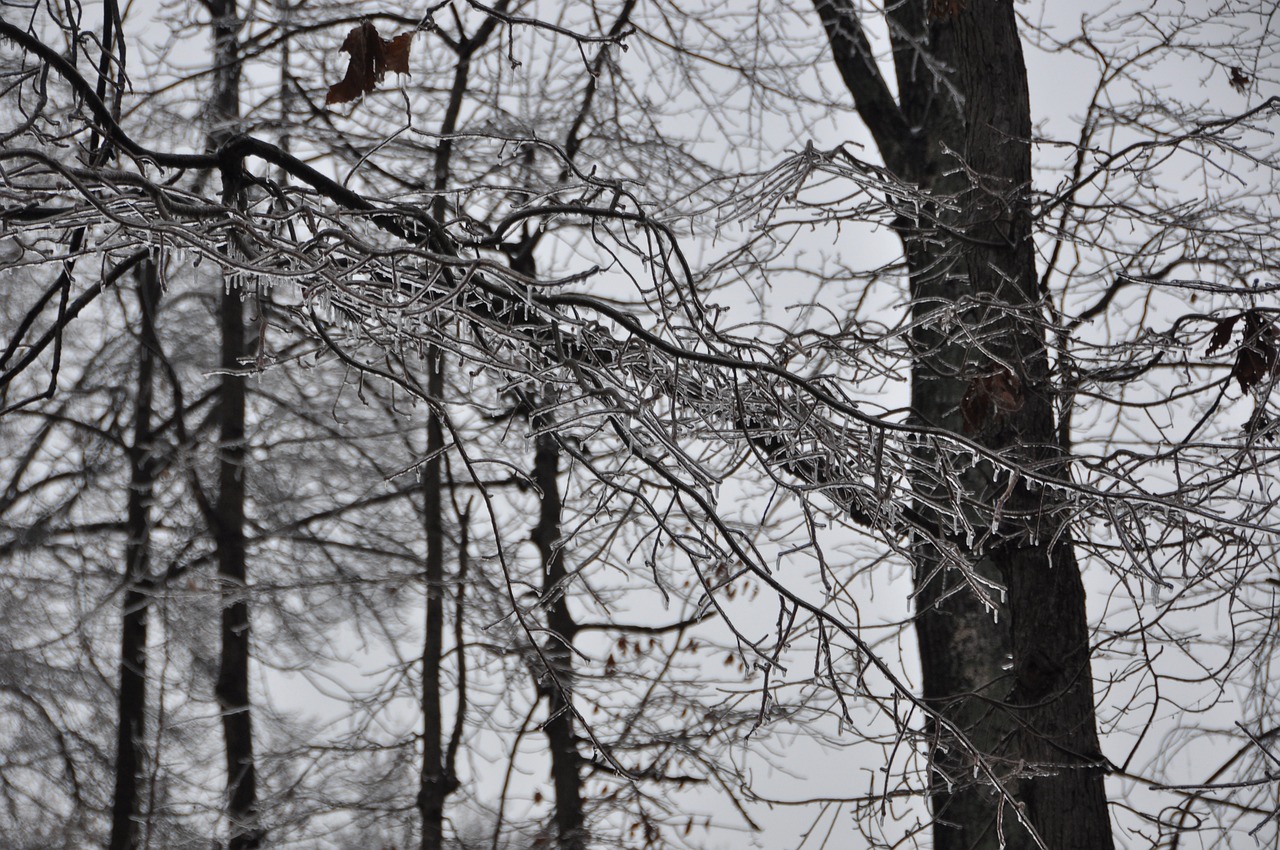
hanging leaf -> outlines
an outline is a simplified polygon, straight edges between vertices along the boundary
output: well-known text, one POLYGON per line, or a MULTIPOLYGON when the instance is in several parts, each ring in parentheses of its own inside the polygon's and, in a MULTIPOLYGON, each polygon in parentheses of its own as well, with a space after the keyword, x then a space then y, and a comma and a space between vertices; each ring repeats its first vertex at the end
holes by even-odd
POLYGON ((1267 371, 1267 364, 1264 356, 1255 348, 1248 346, 1242 346, 1238 353, 1236 362, 1231 375, 1239 382, 1242 392, 1247 392, 1261 380, 1267 371))
POLYGON ((1253 439, 1263 439, 1274 444, 1280 436, 1280 432, 1277 428, 1277 422, 1268 415, 1263 402, 1259 401, 1256 409, 1243 429, 1246 436, 1253 439))
POLYGON ((1022 385, 1020 379, 1004 367, 992 373, 976 377, 971 381, 960 406, 965 434, 977 433, 998 418, 1021 409, 1023 405, 1022 385))
POLYGON ((1264 314, 1256 310, 1250 310, 1245 315, 1245 338, 1239 349, 1232 375, 1239 383, 1242 391, 1247 392, 1273 372, 1277 364, 1277 342, 1280 335, 1273 324, 1265 318, 1264 314))
POLYGON ((1232 67, 1230 70, 1230 85, 1241 94, 1246 94, 1252 82, 1252 78, 1248 75, 1240 67, 1232 67))
POLYGON ((933 21, 944 19, 955 19, 965 7, 965 0, 931 0, 928 11, 928 20, 933 21))
POLYGON ((413 31, 403 33, 389 40, 381 38, 372 22, 364 21, 349 32, 340 49, 351 57, 343 80, 329 88, 326 98, 326 105, 346 103, 372 91, 384 78, 388 71, 409 75, 409 49, 414 35, 413 31))
POLYGON ((1207 354, 1212 354, 1226 346, 1230 341, 1232 333, 1240 317, 1240 314, 1219 320, 1211 337, 1210 344, 1207 350, 1207 354))

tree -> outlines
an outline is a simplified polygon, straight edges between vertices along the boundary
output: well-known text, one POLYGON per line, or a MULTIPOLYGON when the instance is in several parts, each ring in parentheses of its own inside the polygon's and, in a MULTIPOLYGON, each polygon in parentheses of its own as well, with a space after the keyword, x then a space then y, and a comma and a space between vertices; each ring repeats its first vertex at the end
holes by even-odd
MULTIPOLYGON (((136 333, 146 341, 136 361, 112 361, 121 374, 137 369, 139 387, 149 387, 148 356, 163 364, 161 397, 172 397, 173 410, 163 410, 149 447, 167 485, 150 493, 145 486, 122 487, 84 472, 84 483, 69 498, 126 490, 164 530, 155 534, 135 522, 129 538, 139 544, 154 536, 165 540, 155 573, 128 575, 136 585, 122 600, 126 623, 141 622, 154 607, 163 612, 149 652, 164 659, 148 668, 147 640, 136 637, 120 658, 122 675, 141 695, 121 687, 128 709, 119 711, 119 726, 132 736, 122 752, 136 757, 118 768, 121 788, 116 794, 116 835, 125 847, 161 841, 175 844, 227 828, 227 843, 248 846, 282 830, 326 819, 325 804, 361 819, 372 815, 394 809, 403 797, 403 756, 380 764, 377 752, 410 753, 423 737, 370 735, 368 726, 399 723, 387 706, 400 697, 399 672, 393 664, 384 672, 392 682, 370 694, 352 689, 344 707, 359 730, 333 741, 305 740, 293 729, 282 731, 270 705, 270 691, 249 707, 250 669, 294 671, 305 646, 312 665, 326 660, 324 624, 350 623, 366 641, 365 628, 383 632, 389 652, 398 655, 403 634, 397 606, 377 592, 389 582, 400 584, 407 526, 426 530, 427 561, 442 573, 450 547, 458 553, 458 579, 428 581, 433 620, 422 655, 424 668, 433 663, 438 679, 423 676, 419 699, 424 706, 442 713, 465 680, 464 658, 471 650, 464 626, 463 584, 466 538, 456 539, 441 515, 443 497, 453 493, 461 530, 466 526, 456 504, 456 487, 438 450, 443 437, 440 417, 430 412, 426 450, 408 437, 392 384, 390 397, 360 382, 359 400, 378 411, 371 421, 346 410, 340 419, 359 422, 348 435, 344 427, 319 425, 351 366, 340 358, 330 359, 321 379, 306 380, 306 358, 315 329, 301 336, 295 323, 310 318, 274 302, 268 290, 243 269, 214 268, 226 280, 208 317, 200 313, 210 303, 209 278, 177 254, 159 252, 158 274, 166 288, 165 301, 198 305, 194 313, 174 308, 168 317, 169 331, 162 335, 136 317, 101 319, 110 328, 124 320, 124 334, 136 333), (176 732, 200 716, 202 701, 204 713, 223 726, 224 794, 204 768, 213 751, 205 737, 176 732), (368 482, 394 478, 420 465, 384 445, 389 436, 414 455, 428 457, 425 487, 394 491, 383 498, 367 494, 368 482), (336 621, 322 588, 337 585, 354 597, 348 617, 336 621), (356 521, 396 502, 411 506, 417 493, 430 497, 415 507, 413 521, 392 510, 365 528, 356 521), (376 783, 355 795, 345 792, 338 763, 376 783), (453 646, 441 642, 443 602, 455 596, 453 646), (289 327, 298 341, 278 350, 272 346, 273 328, 289 327), (316 498, 316 474, 327 484, 345 482, 328 500, 316 498), (377 563, 374 568, 352 569, 352 550, 377 563), (330 461, 290 455, 299 443, 330 461), (335 566, 332 573, 298 568, 310 560, 335 566), (309 805, 297 801, 301 785, 318 799, 309 805), (200 630, 199 622, 218 621, 216 636, 200 630), (254 610, 256 640, 249 642, 249 610, 254 610), (341 530, 330 539, 322 529, 336 523, 341 530), (193 343, 218 339, 219 351, 193 343), (222 828, 210 823, 202 811, 222 818, 222 828), (456 677, 444 677, 451 659, 456 660, 456 677), (211 606, 205 590, 215 587, 217 600, 211 606), (219 571, 213 580, 204 573, 215 562, 219 571), (256 315, 253 325, 246 321, 247 304, 256 315), (175 666, 184 672, 175 680, 168 671, 175 666), (216 659, 207 654, 210 645, 219 645, 216 659), (381 601, 363 608, 369 594, 381 601), (346 476, 366 479, 353 487, 346 476), (295 599, 305 616, 290 610, 295 599), (395 530, 378 537, 382 525, 395 530), (279 359, 266 374, 258 370, 279 359), (214 386, 201 386, 212 373, 214 386), (217 707, 207 705, 210 690, 217 707)), ((575 735, 568 677, 546 680, 548 658, 562 671, 563 644, 537 622, 545 609, 539 605, 524 618, 524 637, 496 650, 521 661, 512 678, 526 687, 533 671, 559 742, 555 806, 585 820, 579 788, 592 772, 614 769, 574 755, 582 743, 575 735), (578 805, 567 799, 577 791, 578 805)), ((204 41, 212 30, 217 55, 210 78, 214 105, 206 116, 215 147, 234 135, 239 118, 240 64, 256 55, 244 42, 232 10, 224 9, 195 36, 204 41)), ((225 169, 196 170, 192 179, 197 192, 222 182, 219 203, 236 210, 253 203, 254 177, 231 164, 225 169)), ((93 526, 59 522, 49 531, 88 549, 116 547, 121 525, 107 521, 93 526)), ((663 768, 688 747, 677 739, 653 742, 663 761, 636 762, 641 781, 661 784, 702 781, 684 772, 668 777, 663 768)), ((642 754, 647 746, 631 713, 664 697, 658 683, 649 681, 647 694, 618 724, 629 753, 642 754)), ((105 243, 94 243, 105 250, 106 279, 82 301, 87 305, 151 252, 141 249, 115 264, 105 243)), ((458 785, 453 766, 464 732, 466 698, 460 697, 446 755, 445 787, 458 785)), ((420 818, 425 842, 444 843, 448 820, 442 803, 420 818)), ((468 482, 488 495, 507 486, 526 492, 539 477, 550 488, 544 471, 503 480, 468 482)), ((217 233, 221 257, 253 256, 252 244, 233 230, 217 233)), ((15 350, 31 324, 40 332, 47 295, 16 321, 15 350)), ((511 614, 486 599, 477 631, 493 635, 494 622, 511 614)), ((386 362, 406 381, 418 380, 412 357, 393 355, 386 362)), ((81 591, 77 599, 92 609, 116 588, 81 591)), ((443 370, 429 370, 438 389, 413 388, 437 402, 442 398, 443 370)), ((54 374, 85 368, 95 357, 77 357, 73 363, 54 362, 54 374)), ((32 545, 25 569, 44 568, 46 552, 32 545)), ((14 503, 15 527, 30 521, 31 504, 14 503)), ((66 722, 69 735, 84 735, 92 726, 77 718, 66 722)), ((61 342, 63 316, 57 316, 47 338, 61 342)), ((570 616, 562 594, 552 606, 559 618, 570 616)), ((95 646, 81 623, 68 634, 95 646)), ((545 574, 529 582, 550 588, 560 580, 545 574)), ((709 756, 696 755, 712 774, 723 771, 709 756)), ((465 589, 468 606, 479 595, 474 578, 465 589)), ((149 104, 153 115, 164 115, 168 106, 157 100, 149 104)), ((520 827, 528 834, 555 835, 558 830, 520 827)), ((94 662, 111 654, 96 647, 86 653, 94 662)), ((34 371, 13 370, 7 377, 26 381, 34 371)), ((614 630, 606 623, 587 623, 584 631, 614 630)), ((135 409, 147 411, 146 393, 139 391, 135 409)), ((644 800, 644 794, 631 787, 625 800, 644 800)), ((21 402, 18 407, 39 404, 39 395, 21 402)), ((60 280, 54 290, 71 288, 71 280, 60 280)), ((542 471, 546 465, 529 457, 526 462, 542 471)), ((645 814, 645 834, 657 828, 645 814)), ((138 413, 135 430, 149 418, 138 413)), ((627 668, 610 658, 607 668, 627 668)), ((493 588, 510 598, 510 587, 493 588)))
POLYGON ((155 324, 160 294, 158 272, 153 262, 143 261, 139 271, 145 278, 138 287, 141 321, 132 444, 128 447, 130 476, 128 491, 125 590, 122 598, 119 701, 117 717, 116 768, 109 847, 114 850, 137 847, 142 810, 141 781, 146 752, 147 684, 148 588, 151 554, 150 540, 153 524, 151 513, 157 463, 154 454, 152 423, 156 364, 159 347, 155 324))
POLYGON ((1085 596, 1069 522, 1046 483, 1069 480, 1070 435, 1059 430, 1055 409, 1059 388, 1053 377, 1044 323, 1045 301, 1035 269, 1029 88, 1014 6, 997 0, 956 5, 905 3, 886 11, 897 84, 896 97, 883 78, 853 3, 816 2, 836 64, 891 176, 912 193, 913 207, 897 209, 893 226, 903 244, 912 314, 911 424, 970 436, 1004 463, 976 465, 961 481, 966 501, 1003 506, 1003 516, 951 501, 955 481, 935 474, 953 448, 920 445, 913 462, 912 491, 924 528, 916 531, 913 559, 923 696, 932 711, 934 847, 1111 847, 1112 834, 1103 785, 1106 762, 1098 742, 1085 596), (945 542, 959 551, 979 581, 1006 588, 1007 599, 995 604, 984 594, 954 594, 945 542), (947 532, 947 517, 957 510, 969 515, 965 535, 947 532), (998 764, 1001 777, 972 783, 973 766, 998 764), (1009 468, 1035 470, 1038 480, 1010 476, 1009 468), (1009 793, 992 794, 992 779, 1009 793))
MULTIPOLYGON (((145 140, 36 25, 0 24, 19 57, 12 98, 25 105, 8 176, 17 200, 3 218, 26 238, 84 227, 71 252, 112 259, 164 241, 241 278, 300 282, 293 320, 380 394, 420 399, 428 426, 422 486, 427 610, 420 697, 425 733, 418 806, 423 846, 443 846, 461 724, 444 738, 446 540, 453 534, 459 725, 472 713, 464 605, 486 607, 509 627, 492 656, 526 663, 548 708, 559 844, 577 848, 609 829, 642 845, 680 840, 680 823, 650 816, 663 797, 630 796, 620 809, 589 811, 582 776, 610 769, 633 782, 724 779, 691 739, 789 726, 823 741, 822 717, 833 715, 888 766, 869 792, 825 795, 854 808, 871 842, 924 837, 935 847, 1107 847, 1148 828, 1124 809, 1147 810, 1157 846, 1220 817, 1225 842, 1239 827, 1228 808, 1272 822, 1261 796, 1274 780, 1246 758, 1269 759, 1274 716, 1265 698, 1237 717, 1248 735, 1220 768, 1198 774, 1152 761, 1168 788, 1147 797, 1141 753, 1187 740, 1159 718, 1170 708, 1227 714, 1231 672, 1245 661, 1269 672, 1267 565, 1275 504, 1266 481, 1277 343, 1263 283, 1276 229, 1267 194, 1277 153, 1259 130, 1275 104, 1209 115, 1152 86, 1148 64, 1210 40, 1210 20, 1120 17, 1141 47, 1129 61, 1099 39, 1103 19, 1086 16, 1071 39, 1032 25, 1004 0, 894 3, 879 14, 843 0, 818 0, 812 9, 735 14, 634 4, 562 13, 531 3, 449 4, 450 24, 378 14, 370 20, 428 31, 451 51, 441 131, 424 130, 419 119, 435 101, 430 83, 371 93, 340 115, 319 108, 327 55, 356 21, 348 11, 301 20, 296 9, 243 38, 246 61, 269 65, 286 44, 287 146, 233 129, 211 151, 184 153, 163 137, 145 140), (754 672, 760 705, 747 725, 737 695, 667 740, 677 705, 705 700, 685 679, 660 720, 633 712, 595 725, 578 708, 594 698, 587 670, 616 675, 617 656, 590 647, 590 629, 674 635, 673 659, 688 629, 719 630, 729 667, 754 672), (1058 145, 1035 128, 1026 50, 1091 59, 1098 81, 1075 139, 1058 145), (680 616, 627 623, 586 569, 598 561, 687 607, 680 616), (901 564, 911 567, 914 639, 865 618, 853 581, 883 582, 901 564), (115 165, 43 152, 57 116, 116 151, 115 165), (479 544, 445 524, 445 485, 473 490, 490 527, 479 544), (809 277, 850 297, 779 295, 796 318, 770 310, 767 281, 790 286, 809 277), (875 153, 830 137, 829 122, 853 108, 875 153), (1225 645, 1178 633, 1207 609, 1226 617, 1225 645), (752 581, 777 605, 766 635, 740 595, 752 581), (464 537, 502 577, 482 603, 464 537), (783 116, 822 143, 758 137, 770 118, 783 116), (760 315, 731 325, 726 315, 737 287, 760 299, 760 315), (807 250, 805 229, 840 241, 838 263, 807 250), (642 768, 621 758, 642 724, 653 760, 642 768), (896 799, 928 801, 902 828, 883 815, 896 799), (519 419, 531 433, 515 448, 490 433, 519 419), (894 231, 898 250, 863 249, 875 228, 894 231), (742 145, 705 145, 696 121, 742 145), (219 199, 203 185, 226 174, 237 190, 219 199), (856 539, 866 570, 833 556, 856 539), (160 177, 156 168, 198 175, 195 188, 160 177), (518 554, 529 515, 537 560, 518 554), (722 92, 726 76, 748 92, 744 103, 722 92), (1194 160, 1201 183, 1175 179, 1194 160), (914 644, 919 667, 893 658, 914 644), (885 386, 909 380, 907 400, 885 386)), ((6 382, 57 369, 65 332, 117 274, 74 294, 70 275, 33 297, 6 354, 6 382)), ((1241 36, 1230 49, 1197 48, 1218 82, 1245 93, 1274 71, 1260 41, 1241 36)), ((58 400, 53 381, 13 402, 21 408, 58 400)), ((512 763, 530 720, 510 719, 512 763)), ((34 269, 70 259, 22 249, 34 269)), ((1250 686, 1269 695, 1268 672, 1250 686)))

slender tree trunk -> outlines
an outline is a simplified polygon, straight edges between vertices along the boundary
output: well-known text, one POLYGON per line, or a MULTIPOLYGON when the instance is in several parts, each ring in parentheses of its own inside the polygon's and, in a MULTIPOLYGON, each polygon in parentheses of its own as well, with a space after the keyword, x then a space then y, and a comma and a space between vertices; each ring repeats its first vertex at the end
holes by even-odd
MULTIPOLYGON (((426 602, 421 703, 424 747, 418 801, 422 827, 422 850, 441 850, 444 844, 444 816, 446 798, 457 786, 445 762, 441 684, 443 652, 445 567, 444 553, 442 460, 444 448, 444 435, 439 413, 433 406, 427 416, 427 459, 423 470, 424 524, 427 548, 425 568, 426 602)), ((440 350, 433 346, 427 351, 428 393, 433 401, 442 400, 444 391, 443 360, 440 350)))
POLYGON ((245 352, 244 308, 240 292, 233 289, 222 293, 220 304, 222 386, 219 395, 219 489, 215 507, 218 570, 221 604, 220 631, 221 653, 215 693, 222 716, 227 782, 227 815, 230 827, 228 850, 251 850, 260 846, 262 836, 257 805, 256 770, 249 684, 251 647, 246 538, 245 532, 246 470, 245 419, 246 397, 244 376, 233 373, 242 369, 245 352))
POLYGON ((154 396, 155 359, 158 348, 154 317, 161 293, 154 261, 144 262, 139 277, 139 298, 141 310, 133 440, 129 449, 130 485, 127 502, 127 541, 122 619, 117 730, 117 754, 109 850, 132 850, 139 845, 142 799, 141 786, 145 749, 147 697, 147 618, 150 599, 145 583, 149 572, 151 521, 150 512, 154 486, 155 464, 151 419, 154 396))
POLYGON ((221 600, 221 657, 215 692, 222 716, 227 776, 227 813, 230 824, 229 850, 246 850, 260 846, 261 834, 258 824, 255 760, 249 690, 250 624, 247 594, 247 550, 245 532, 245 394, 244 377, 229 371, 241 369, 245 348, 243 306, 238 290, 223 293, 220 306, 222 345, 221 365, 224 372, 219 402, 220 437, 218 498, 215 508, 217 519, 217 557, 221 600))
MULTIPOLYGON (((891 172, 925 196, 895 224, 905 246, 913 310, 912 416, 917 422, 968 436, 1011 460, 1049 474, 1067 475, 1054 417, 1055 394, 1043 332, 1032 239, 1030 114, 1027 78, 1012 0, 968 0, 957 5, 908 0, 888 8, 898 94, 883 81, 849 0, 815 0, 839 69, 891 172), (982 401, 984 381, 1010 393, 1011 405, 982 401)), ((919 512, 938 526, 913 544, 924 699, 945 723, 932 723, 934 844, 939 850, 1044 846, 1056 850, 1112 848, 1092 690, 1085 594, 1065 517, 1047 494, 982 463, 962 475, 946 468, 955 451, 937 443, 921 446, 913 483, 919 512), (1008 597, 993 592, 990 606, 968 588, 951 593, 963 573, 943 563, 938 536, 968 555, 972 581, 1003 583, 1008 597), (959 728, 1000 780, 1003 793, 991 785, 947 727, 959 728), (958 512, 976 528, 972 540, 947 518, 958 512)))
POLYGON ((541 493, 539 519, 531 536, 540 553, 543 569, 543 596, 550 635, 543 647, 543 654, 550 668, 540 686, 548 701, 548 718, 544 726, 550 749, 555 797, 555 819, 559 850, 585 850, 587 842, 581 786, 581 756, 579 752, 571 702, 574 684, 572 645, 579 627, 569 610, 565 588, 567 574, 560 530, 562 506, 558 477, 560 448, 554 436, 545 430, 550 423, 546 413, 534 416, 535 429, 540 432, 535 439, 534 480, 541 493))
MULTIPOLYGON (((555 827, 559 850, 586 850, 587 833, 582 792, 582 758, 579 751, 572 707, 575 677, 572 646, 579 628, 569 609, 564 585, 567 573, 561 538, 562 501, 559 485, 560 446, 550 429, 555 423, 549 410, 555 407, 554 391, 548 389, 543 398, 529 404, 543 409, 530 411, 530 420, 536 434, 533 479, 540 492, 539 519, 530 536, 539 550, 543 574, 543 595, 550 635, 542 650, 549 666, 544 680, 537 683, 539 694, 548 700, 548 718, 543 728, 548 741, 555 798, 555 827)), ((526 228, 523 238, 509 255, 512 269, 531 279, 537 279, 538 273, 535 251, 543 232, 532 233, 526 228)), ((578 126, 584 121, 595 93, 594 76, 565 147, 570 160, 579 148, 578 126)), ((634 4, 627 2, 613 32, 624 26, 634 4)), ((559 177, 562 184, 570 178, 567 165, 559 177)))
MULTIPOLYGON (((214 509, 218 572, 221 602, 221 654, 215 693, 222 716, 227 782, 228 850, 251 850, 261 845, 262 835, 257 800, 256 773, 249 681, 251 647, 246 536, 246 383, 241 371, 247 353, 243 294, 234 287, 224 287, 219 304, 222 379, 219 391, 218 497, 214 509)), ((238 40, 240 24, 235 0, 211 0, 209 7, 213 16, 215 75, 212 140, 217 145, 236 132, 239 118, 241 61, 238 40)), ((229 169, 223 173, 223 200, 230 205, 240 201, 240 173, 229 169)))
MULTIPOLYGON (((441 675, 443 648, 445 574, 443 528, 443 482, 441 473, 444 447, 443 430, 439 412, 433 408, 428 412, 427 459, 423 471, 424 521, 427 544, 425 571, 427 592, 421 704, 424 726, 424 749, 417 802, 422 823, 422 850, 438 850, 443 846, 445 801, 458 786, 453 763, 461 717, 447 750, 442 735, 441 675)), ((433 169, 433 186, 436 196, 431 211, 437 221, 445 221, 448 208, 446 196, 452 166, 453 134, 456 130, 468 84, 471 57, 497 27, 498 17, 489 17, 470 38, 459 28, 453 83, 442 121, 433 169)), ((434 403, 444 399, 444 357, 436 346, 427 347, 428 394, 434 403)), ((495 6, 501 14, 510 3, 503 0, 495 6)), ((464 698, 460 697, 457 711, 465 711, 464 698)))

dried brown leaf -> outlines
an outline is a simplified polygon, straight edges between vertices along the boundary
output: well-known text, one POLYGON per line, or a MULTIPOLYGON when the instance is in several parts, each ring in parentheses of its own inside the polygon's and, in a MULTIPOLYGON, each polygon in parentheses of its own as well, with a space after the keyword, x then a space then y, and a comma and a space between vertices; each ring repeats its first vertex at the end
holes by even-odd
POLYGON ((1238 67, 1232 67, 1230 70, 1230 85, 1241 94, 1246 94, 1253 81, 1251 77, 1238 67))
POLYGON ((1280 434, 1277 428, 1277 422, 1268 415, 1264 404, 1259 403, 1253 414, 1244 427, 1244 432, 1250 439, 1262 439, 1272 443, 1276 442, 1280 434))
POLYGON ((994 372, 975 377, 970 383, 960 405, 965 433, 978 433, 997 418, 1021 409, 1023 405, 1022 383, 1018 377, 1004 367, 994 372))
POLYGON ((931 0, 928 11, 928 20, 933 21, 944 19, 955 19, 964 10, 966 0, 931 0))
POLYGON ((1231 375, 1238 381, 1243 392, 1248 392, 1252 387, 1257 385, 1267 373, 1268 366, 1264 353, 1251 346, 1242 346, 1238 353, 1236 362, 1231 375))
POLYGON ((1230 341, 1235 326, 1240 318, 1240 314, 1219 320, 1211 337, 1210 344, 1207 350, 1207 354, 1212 354, 1225 347, 1230 341))
POLYGON ((409 75, 409 51, 414 31, 405 32, 389 40, 381 38, 372 22, 364 21, 349 32, 339 50, 350 56, 346 74, 340 82, 330 87, 326 96, 326 105, 346 103, 372 91, 384 78, 388 71, 409 75))
POLYGON ((1242 391, 1247 392, 1276 370, 1278 353, 1277 344, 1280 340, 1280 333, 1264 314, 1256 310, 1251 310, 1244 314, 1245 324, 1245 338, 1239 349, 1232 375, 1239 383, 1242 391))

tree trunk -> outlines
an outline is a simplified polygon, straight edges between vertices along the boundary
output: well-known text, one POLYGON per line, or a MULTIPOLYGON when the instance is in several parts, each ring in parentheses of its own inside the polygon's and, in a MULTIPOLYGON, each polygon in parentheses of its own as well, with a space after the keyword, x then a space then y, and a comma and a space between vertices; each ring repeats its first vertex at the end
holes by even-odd
MULTIPOLYGON (((251 648, 245 522, 247 455, 245 435, 246 403, 245 377, 240 373, 247 352, 242 291, 225 286, 219 304, 222 373, 218 405, 219 434, 218 495, 214 511, 218 572, 221 603, 221 654, 215 692, 222 718, 227 779, 228 850, 251 850, 260 846, 263 837, 258 808, 249 678, 251 648)), ((238 130, 241 62, 238 41, 239 22, 236 0, 212 0, 215 70, 212 141, 219 144, 238 130)), ((223 202, 234 205, 240 198, 240 174, 228 168, 224 173, 223 202)))
POLYGON ((560 450, 554 435, 545 430, 549 423, 546 413, 534 416, 535 429, 540 432, 535 439, 534 481, 541 493, 539 519, 531 536, 540 553, 543 569, 543 596, 550 635, 542 650, 549 667, 539 688, 548 698, 548 718, 544 726, 551 754, 555 802, 556 846, 562 850, 585 850, 587 843, 581 786, 581 756, 578 750, 572 707, 573 679, 572 645, 578 626, 569 609, 565 589, 567 574, 563 549, 559 543, 562 505, 558 479, 560 450))
MULTIPOLYGON (((954 8, 924 0, 906 0, 888 11, 898 94, 889 94, 849 0, 815 0, 840 71, 891 172, 924 194, 923 204, 904 204, 896 226, 904 244, 910 279, 913 320, 912 415, 915 422, 965 435, 1017 463, 1048 474, 1069 475, 1054 419, 1055 394, 1043 332, 1032 238, 1029 86, 1011 0, 968 0, 954 8)), ((917 511, 937 525, 912 544, 924 697, 940 722, 931 723, 935 848, 1109 848, 1113 845, 1103 783, 1105 764, 1097 739, 1084 590, 1065 518, 1048 494, 984 463, 961 475, 947 470, 955 449, 936 442, 921 446, 913 481, 917 511), (1002 582, 1008 598, 993 592, 990 606, 968 587, 951 594, 963 573, 943 563, 938 536, 966 554, 973 582, 1002 582), (960 729, 1001 782, 995 789, 947 727, 960 729), (951 518, 959 513, 975 528, 972 540, 951 518)))
MULTIPOLYGON (((433 408, 428 412, 427 459, 423 469, 424 519, 427 548, 425 575, 427 593, 421 704, 424 722, 424 750, 417 802, 422 823, 422 850, 440 850, 444 841, 444 815, 446 798, 458 787, 454 765, 461 715, 446 753, 440 690, 443 647, 445 566, 444 562, 442 478, 441 474, 444 440, 440 413, 433 408)), ((445 221, 448 208, 446 192, 451 174, 453 141, 469 79, 471 56, 493 33, 499 18, 490 16, 469 39, 459 25, 453 80, 433 164, 433 186, 436 194, 431 213, 437 221, 445 221)), ((427 349, 428 394, 433 403, 441 402, 444 392, 444 362, 441 350, 432 345, 427 349)), ((465 692, 459 694, 458 713, 465 711, 465 692)), ((509 5, 505 0, 496 5, 500 14, 509 5)), ((460 662, 459 675, 465 675, 465 662, 460 662)))
POLYGON ((127 502, 127 532, 124 594, 123 598, 117 729, 117 752, 109 850, 132 850, 139 845, 141 816, 141 778, 145 758, 148 612, 150 597, 145 585, 150 565, 151 504, 154 486, 155 462, 151 425, 157 345, 155 314, 161 292, 155 263, 149 260, 143 264, 139 278, 139 299, 141 311, 133 441, 129 448, 130 484, 127 502))
MULTIPOLYGON (((424 526, 427 548, 425 568, 426 602, 421 703, 424 747, 418 801, 422 827, 422 850, 441 850, 444 844, 444 816, 446 799, 457 785, 445 763, 441 693, 444 617, 444 560, 442 474, 444 435, 439 413, 433 407, 427 415, 427 458, 423 472, 424 526)), ((435 346, 427 349, 428 393, 433 402, 442 400, 444 388, 442 354, 435 346)))
MULTIPOLYGON (((217 520, 217 557, 221 601, 221 658, 215 692, 222 716, 227 774, 227 813, 230 824, 229 850, 249 850, 260 845, 261 835, 258 823, 255 764, 249 691, 250 627, 247 593, 247 549, 245 535, 245 391, 243 375, 223 374, 219 403, 220 434, 218 499, 215 509, 217 520)), ((243 306, 238 290, 223 293, 220 306, 222 342, 222 370, 240 370, 245 349, 243 306)))
MULTIPOLYGON (((533 479, 540 493, 539 518, 530 536, 539 550, 543 574, 543 603, 546 607, 549 636, 541 649, 548 666, 536 688, 548 700, 548 718, 543 727, 549 745, 555 805, 555 830, 558 850, 585 850, 588 839, 582 794, 582 757, 579 751, 572 707, 575 677, 572 645, 579 628, 568 607, 565 583, 567 572, 561 538, 562 499, 559 484, 560 445, 552 432, 555 401, 554 391, 548 388, 541 399, 527 399, 531 424, 536 434, 533 479)), ((532 280, 539 277, 535 252, 544 232, 526 232, 509 256, 512 269, 532 280)), ((574 131, 564 146, 571 158, 581 144, 574 131)), ((634 4, 627 3, 613 31, 623 26, 634 4)), ((578 119, 585 115, 596 89, 591 85, 578 119)), ((570 177, 566 166, 559 179, 563 183, 570 177)))
MULTIPOLYGON (((1009 701, 1018 728, 1016 756, 1030 774, 1019 786, 1029 822, 1049 848, 1102 850, 1113 845, 1104 787, 1105 763, 1097 736, 1085 594, 1065 515, 1050 494, 1026 485, 1024 480, 1012 489, 1007 505, 1008 527, 996 528, 995 556, 1008 590, 1012 637, 1013 685, 1009 701)), ((990 444, 1032 467, 1065 476, 1068 447, 1060 446, 1053 408, 1056 392, 1041 324, 1043 306, 1036 273, 1031 214, 1031 124, 1027 77, 1013 5, 1009 0, 984 0, 957 20, 956 76, 965 95, 965 162, 982 184, 971 187, 965 204, 969 278, 975 290, 1010 304, 1009 333, 996 334, 994 352, 1013 367, 1023 389, 1023 407, 994 428, 990 444)))

